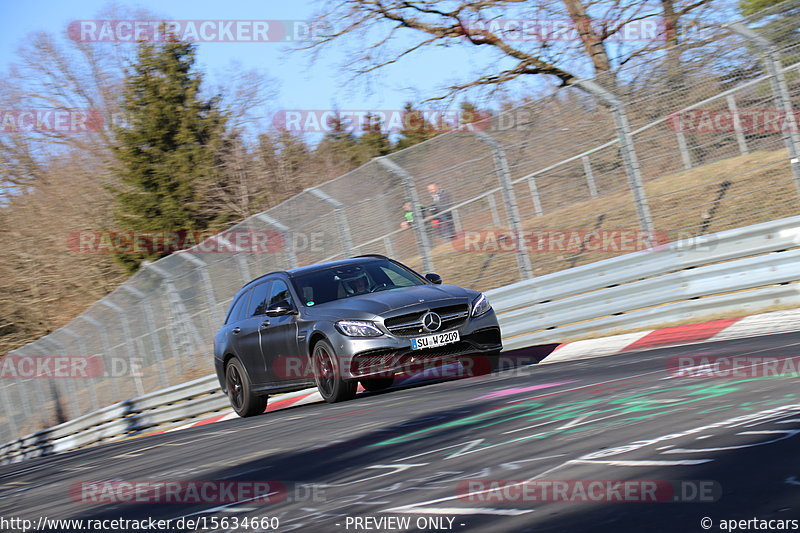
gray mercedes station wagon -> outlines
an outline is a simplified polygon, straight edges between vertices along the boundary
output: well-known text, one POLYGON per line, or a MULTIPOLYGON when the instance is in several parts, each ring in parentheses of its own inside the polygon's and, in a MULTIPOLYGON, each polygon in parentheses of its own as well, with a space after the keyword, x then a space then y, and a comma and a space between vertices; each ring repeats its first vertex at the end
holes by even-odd
POLYGON ((214 359, 217 376, 235 411, 243 417, 264 413, 269 394, 293 391, 316 385, 322 397, 330 403, 354 398, 359 381, 368 392, 391 387, 395 374, 418 362, 438 364, 477 354, 496 356, 502 348, 500 327, 491 305, 482 293, 452 285, 442 285, 442 279, 436 274, 421 275, 398 262, 383 256, 369 255, 266 274, 245 285, 235 296, 224 324, 215 337, 214 359))

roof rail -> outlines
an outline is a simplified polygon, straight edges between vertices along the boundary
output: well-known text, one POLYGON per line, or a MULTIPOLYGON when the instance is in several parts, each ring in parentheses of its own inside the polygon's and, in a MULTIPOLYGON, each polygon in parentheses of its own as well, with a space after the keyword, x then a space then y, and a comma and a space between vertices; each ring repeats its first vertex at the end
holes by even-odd
POLYGON ((289 275, 287 271, 283 270, 278 270, 280 271, 272 271, 257 277, 249 281, 242 286, 242 288, 243 288, 252 283, 258 280, 271 275, 275 274, 279 274, 283 273, 284 274, 289 275))

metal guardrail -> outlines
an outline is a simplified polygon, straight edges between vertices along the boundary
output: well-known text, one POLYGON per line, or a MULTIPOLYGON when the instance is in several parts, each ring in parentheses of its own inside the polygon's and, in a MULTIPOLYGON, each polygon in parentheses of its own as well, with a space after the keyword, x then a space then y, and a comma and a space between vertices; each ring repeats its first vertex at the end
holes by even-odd
MULTIPOLYGON (((259 273, 364 253, 383 253, 417 267, 436 271, 452 282, 485 290, 567 269, 609 256, 558 252, 497 254, 451 246, 446 235, 423 223, 419 202, 430 207, 434 199, 425 189, 436 183, 451 196, 431 219, 450 212, 454 230, 473 233, 486 229, 613 230, 656 227, 674 240, 800 213, 800 162, 800 136, 790 128, 800 95, 794 19, 775 16, 800 5, 800 0, 791 1, 725 26, 697 27, 680 45, 695 59, 682 65, 679 88, 667 82, 663 53, 637 58, 615 73, 623 83, 593 84, 585 80, 547 96, 372 161, 337 178, 307 189, 262 213, 252 215, 193 251, 167 256, 142 269, 67 324, 8 354, 25 358, 75 355, 99 358, 106 367, 140 365, 142 372, 112 375, 47 383, 22 376, 0 380, 0 443, 40 428, 96 411, 100 407, 171 385, 211 371, 206 354, 233 293, 259 273), (268 238, 274 246, 266 254, 234 237, 250 235, 268 238), (401 230, 406 201, 411 201, 416 224, 401 230), (649 81, 629 91, 633 78, 649 81), (620 95, 609 94, 607 87, 618 87, 620 95)), ((692 314, 711 300, 683 303, 671 313, 660 307, 661 319, 692 314)), ((625 317, 594 320, 591 326, 625 324, 625 317)), ((566 287, 547 277, 546 290, 559 294, 566 287)), ((559 328, 562 334, 584 334, 587 330, 559 328)))
POLYGON ((8 463, 45 455, 49 455, 140 432, 164 424, 192 418, 210 412, 229 408, 228 398, 221 393, 215 374, 115 404, 47 429, 20 438, 0 446, 0 464, 8 463))
MULTIPOLYGON (((500 320, 506 350, 538 344, 564 341, 571 337, 608 334, 623 329, 640 328, 739 310, 745 315, 777 304, 800 306, 800 263, 800 220, 799 216, 726 231, 593 263, 487 291, 500 320)), ((0 446, 0 462, 7 463, 82 447, 93 443, 120 438, 168 423, 184 420, 229 407, 228 400, 219 389, 216 376, 213 375, 121 402, 48 429, 31 434, 0 446)))
POLYGON ((653 250, 637 252, 516 283, 487 292, 500 319, 507 350, 539 343, 562 342, 582 336, 609 334, 621 330, 695 319, 710 313, 728 313, 739 310, 744 314, 775 305, 800 305, 800 287, 791 283, 800 280, 800 216, 725 231, 698 238, 675 242, 653 250))

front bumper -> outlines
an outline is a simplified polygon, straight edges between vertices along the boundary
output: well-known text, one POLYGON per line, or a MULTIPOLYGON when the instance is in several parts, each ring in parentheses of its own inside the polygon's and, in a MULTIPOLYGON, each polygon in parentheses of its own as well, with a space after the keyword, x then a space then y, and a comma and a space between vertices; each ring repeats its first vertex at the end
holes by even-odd
POLYGON ((392 375, 398 372, 412 372, 429 367, 460 359, 466 356, 496 354, 502 349, 501 332, 493 310, 479 317, 472 317, 464 324, 457 328, 460 338, 458 342, 437 347, 419 350, 413 350, 411 346, 411 337, 402 337, 389 335, 373 338, 356 338, 338 334, 331 340, 341 363, 340 368, 345 379, 356 379, 392 375))

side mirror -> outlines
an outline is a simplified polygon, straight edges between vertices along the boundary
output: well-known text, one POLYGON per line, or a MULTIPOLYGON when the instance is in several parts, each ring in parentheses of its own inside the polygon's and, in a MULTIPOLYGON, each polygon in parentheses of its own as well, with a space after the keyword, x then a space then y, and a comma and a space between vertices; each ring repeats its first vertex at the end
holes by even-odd
POLYGON ((279 306, 268 309, 266 312, 266 316, 271 317, 275 317, 287 315, 292 314, 297 314, 296 310, 286 307, 279 306))
POLYGON ((435 273, 429 273, 424 276, 428 281, 429 281, 434 284, 442 284, 442 280, 441 276, 435 273))

